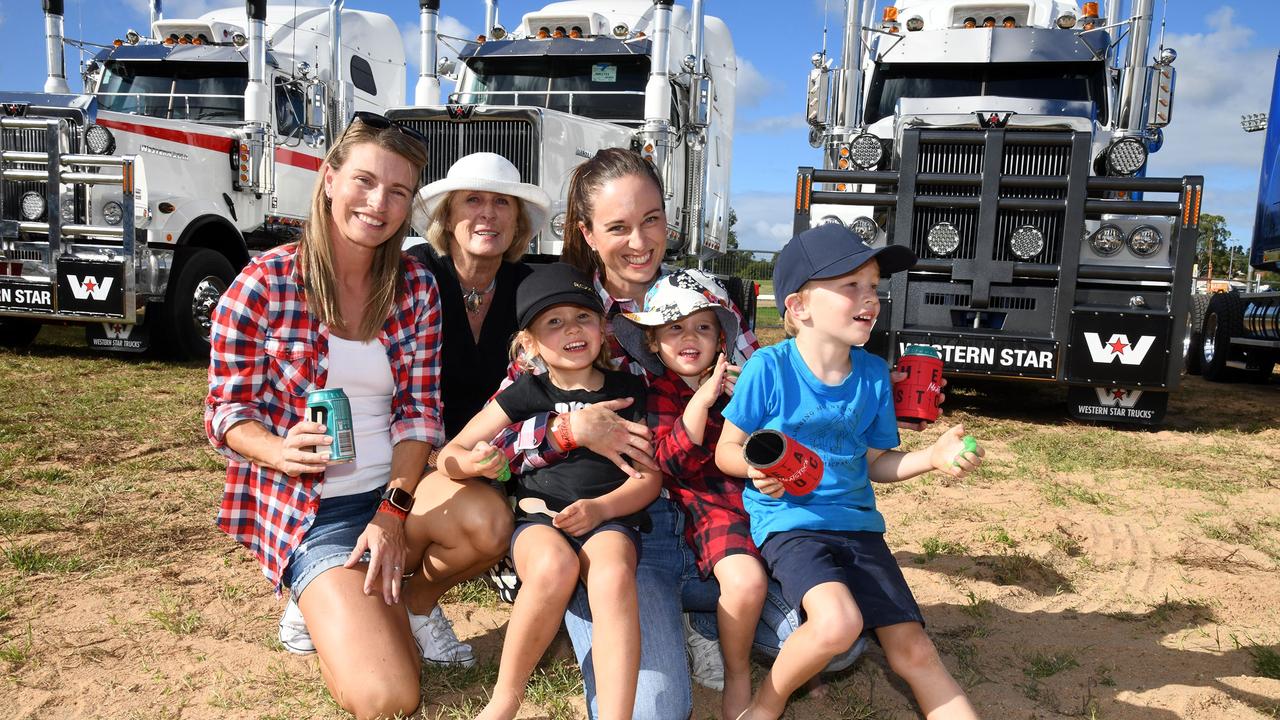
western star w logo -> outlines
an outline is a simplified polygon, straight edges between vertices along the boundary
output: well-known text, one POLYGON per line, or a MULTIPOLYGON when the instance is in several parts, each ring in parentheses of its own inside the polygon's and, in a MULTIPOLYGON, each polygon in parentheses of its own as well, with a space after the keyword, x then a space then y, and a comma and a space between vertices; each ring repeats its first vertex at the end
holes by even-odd
POLYGON ((1142 390, 1129 390, 1122 388, 1095 387, 1099 405, 1103 406, 1129 408, 1134 407, 1142 396, 1142 390))
POLYGON ((466 120, 470 118, 474 111, 475 105, 455 105, 447 105, 447 111, 450 119, 457 121, 466 120))
POLYGON ((1010 112, 1003 113, 986 111, 976 111, 976 115, 979 123, 982 128, 1004 128, 1007 124, 1011 116, 1016 113, 1010 112))
POLYGON ((1141 336, 1136 344, 1130 342, 1126 334, 1113 334, 1106 343, 1101 341, 1101 337, 1098 333, 1087 332, 1083 334, 1092 359, 1096 363, 1109 364, 1118 358, 1123 365, 1140 365, 1156 339, 1155 336, 1141 336))
POLYGON ((76 300, 86 300, 91 298, 95 301, 103 301, 107 299, 114 278, 108 277, 100 283, 95 276, 85 276, 82 281, 74 275, 67 275, 70 288, 76 300))

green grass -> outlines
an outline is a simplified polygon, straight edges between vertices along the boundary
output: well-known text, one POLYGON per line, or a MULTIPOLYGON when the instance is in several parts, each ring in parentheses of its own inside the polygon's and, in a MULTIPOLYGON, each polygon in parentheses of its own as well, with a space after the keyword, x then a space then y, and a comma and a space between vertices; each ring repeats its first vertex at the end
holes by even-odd
POLYGON ((1039 482, 1037 486, 1040 493, 1045 500, 1054 506, 1065 507, 1073 501, 1098 507, 1100 510, 1107 511, 1114 498, 1108 494, 1098 491, 1090 490, 1079 485, 1048 480, 1039 482))
POLYGON ((923 562, 931 561, 939 555, 965 555, 968 551, 968 547, 961 543, 941 539, 935 536, 931 536, 922 540, 922 549, 924 553, 923 562))
POLYGON ((570 698, 580 697, 584 691, 583 680, 574 660, 558 659, 536 670, 527 687, 527 698, 544 709, 552 720, 571 720, 576 716, 570 698))
POLYGON ((188 608, 186 600, 162 594, 158 602, 159 606, 147 612, 147 616, 160 627, 176 635, 183 636, 190 635, 200 628, 203 622, 199 613, 193 609, 188 608))
POLYGON ((13 669, 17 669, 25 665, 32 658, 33 636, 32 626, 28 622, 25 634, 21 636, 5 637, 0 643, 0 661, 9 664, 13 669))
POLYGON ((473 604, 483 607, 496 607, 502 604, 496 592, 483 580, 477 578, 462 583, 448 590, 440 601, 446 603, 460 603, 473 604))
POLYGON ((55 516, 40 510, 24 510, 8 508, 0 508, 0 533, 15 534, 20 535, 43 531, 60 529, 61 523, 55 516))
POLYGON ((1237 636, 1231 635, 1237 647, 1243 648, 1251 657, 1254 670, 1259 676, 1271 679, 1280 680, 1280 646, 1265 646, 1252 643, 1242 644, 1237 636))
POLYGON ((1023 673, 1032 680, 1041 680, 1078 666, 1078 662, 1071 653, 1065 651, 1048 655, 1042 654, 1036 654, 1026 657, 1027 665, 1023 669, 1023 673))
POLYGON ((31 575, 45 573, 66 573, 75 572, 83 568, 86 564, 83 559, 77 556, 61 556, 57 554, 43 551, 33 545, 22 545, 2 550, 5 560, 20 573, 24 575, 31 575))

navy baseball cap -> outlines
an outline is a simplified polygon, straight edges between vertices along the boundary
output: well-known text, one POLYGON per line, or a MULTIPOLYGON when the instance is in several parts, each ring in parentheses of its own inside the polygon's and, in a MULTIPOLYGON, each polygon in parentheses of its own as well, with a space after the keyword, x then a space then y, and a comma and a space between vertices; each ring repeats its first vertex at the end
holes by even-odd
POLYGON ((780 316, 785 314, 785 298, 797 292, 809 280, 837 277, 852 272, 872 259, 877 259, 882 277, 911 268, 918 261, 915 253, 905 246, 893 245, 877 248, 870 247, 857 235, 839 223, 831 222, 811 228, 793 237, 778 254, 773 274, 775 299, 780 316))
POLYGON ((591 281, 581 272, 572 266, 561 262, 544 265, 533 265, 533 272, 520 283, 516 295, 516 309, 519 329, 523 330, 544 310, 554 305, 570 304, 586 308, 603 315, 604 311, 602 302, 591 281))

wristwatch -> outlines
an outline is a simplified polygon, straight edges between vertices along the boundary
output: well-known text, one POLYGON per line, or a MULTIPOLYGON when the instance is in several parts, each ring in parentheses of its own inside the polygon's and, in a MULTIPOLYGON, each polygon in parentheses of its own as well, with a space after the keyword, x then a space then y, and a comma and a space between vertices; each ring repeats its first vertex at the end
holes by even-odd
POLYGON ((403 514, 407 515, 412 507, 414 498, 412 494, 400 488, 389 486, 382 494, 381 499, 403 514))

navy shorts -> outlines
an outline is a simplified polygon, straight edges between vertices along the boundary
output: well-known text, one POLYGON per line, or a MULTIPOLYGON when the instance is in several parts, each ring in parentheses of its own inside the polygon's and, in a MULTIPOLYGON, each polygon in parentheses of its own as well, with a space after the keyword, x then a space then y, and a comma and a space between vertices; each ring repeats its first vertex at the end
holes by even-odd
POLYGON ((924 623, 922 614, 904 578, 881 533, 864 531, 821 531, 797 530, 771 534, 760 549, 770 573, 780 584, 783 596, 791 606, 803 612, 802 599, 809 590, 823 583, 840 582, 849 589, 864 619, 864 630, 907 622, 924 623))
MULTIPOLYGON (((290 589, 291 598, 296 602, 308 584, 325 571, 344 565, 360 536, 368 526, 381 502, 382 487, 366 492, 321 499, 315 518, 298 546, 291 552, 282 580, 284 585, 290 589)), ((360 561, 368 562, 370 554, 366 551, 360 561)))
POLYGON ((575 555, 580 554, 583 546, 588 539, 601 532, 608 531, 620 532, 630 540, 635 548, 637 560, 639 556, 640 540, 639 532, 635 527, 613 520, 604 522, 584 535, 575 537, 556 528, 552 525, 549 517, 543 516, 531 517, 517 517, 511 538, 510 545, 513 550, 517 538, 525 530, 534 525, 544 525, 556 530, 569 544, 575 555))

